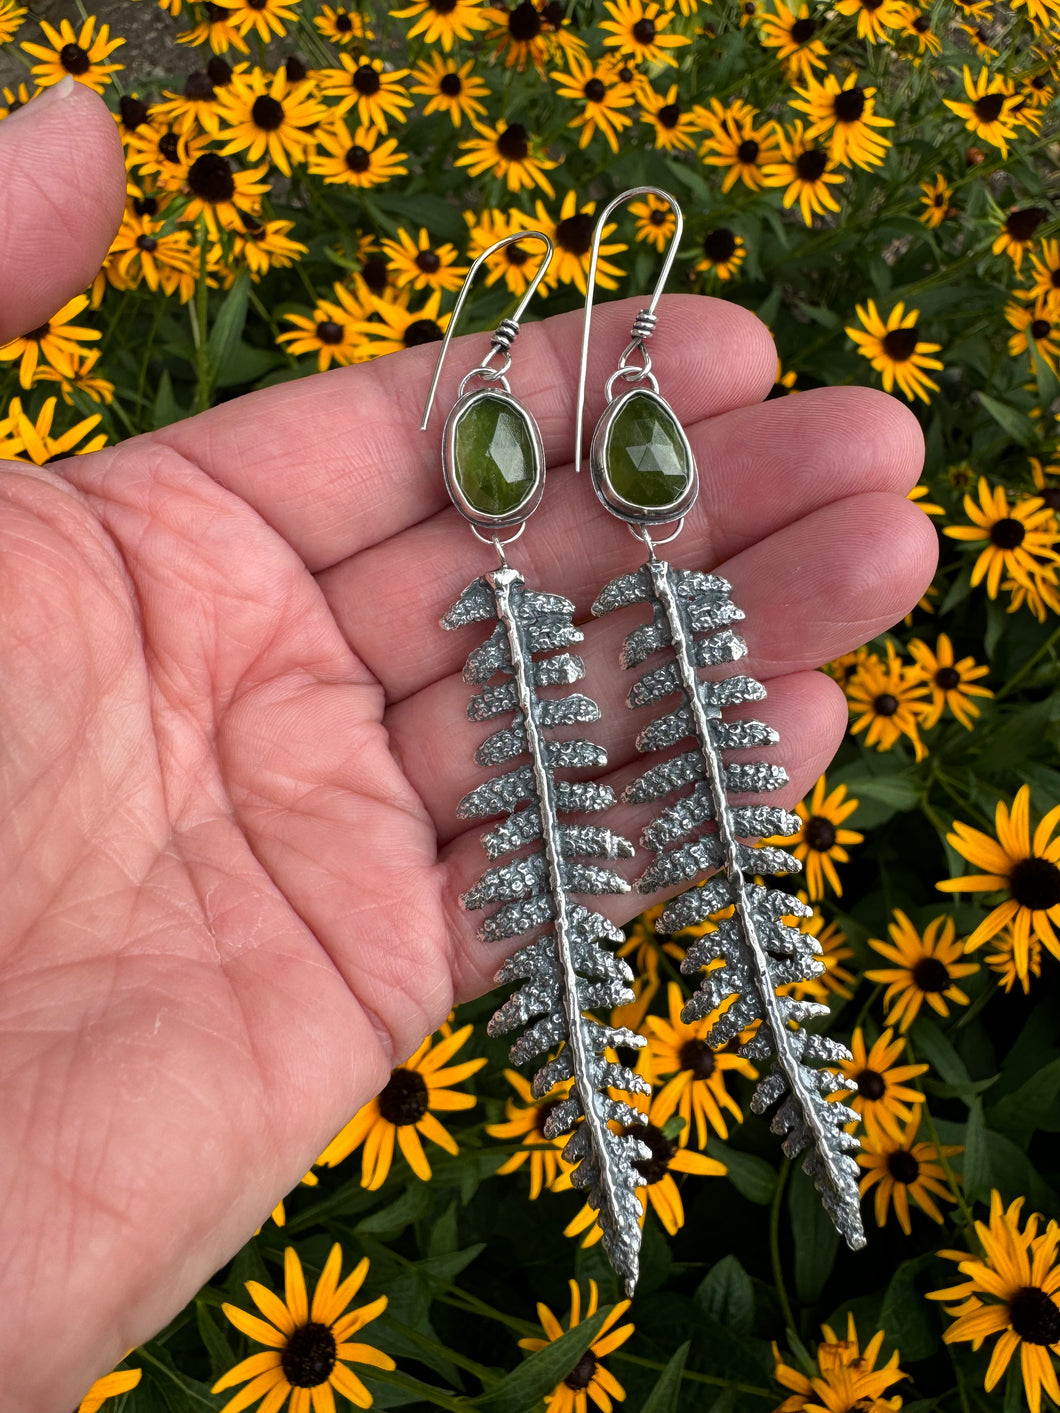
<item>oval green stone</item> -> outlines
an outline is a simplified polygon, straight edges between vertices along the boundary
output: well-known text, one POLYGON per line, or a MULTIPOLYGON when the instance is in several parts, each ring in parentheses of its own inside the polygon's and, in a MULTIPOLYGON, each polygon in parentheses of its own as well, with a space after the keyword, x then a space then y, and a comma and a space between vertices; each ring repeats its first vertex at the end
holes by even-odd
POLYGON ((453 477, 472 509, 493 516, 508 515, 530 496, 538 479, 535 450, 526 414, 501 398, 487 394, 471 404, 456 423, 453 440, 453 477))
POLYGON ((644 507, 662 507, 678 502, 688 487, 693 469, 677 420, 664 405, 644 393, 633 393, 619 410, 609 427, 604 457, 607 477, 616 493, 630 503, 644 507))

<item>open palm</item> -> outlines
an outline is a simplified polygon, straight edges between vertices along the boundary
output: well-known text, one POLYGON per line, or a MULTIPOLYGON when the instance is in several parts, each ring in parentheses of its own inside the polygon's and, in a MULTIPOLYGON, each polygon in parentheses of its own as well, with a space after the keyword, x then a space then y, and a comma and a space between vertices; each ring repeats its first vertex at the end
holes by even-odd
MULTIPOLYGON (((477 941, 458 900, 484 866, 477 833, 456 822, 454 804, 484 776, 471 757, 488 728, 467 722, 460 666, 477 633, 443 634, 437 620, 467 582, 494 563, 447 504, 438 464, 438 429, 416 430, 436 349, 428 347, 250 396, 149 436, 50 468, 0 464, 0 840, 6 905, 0 918, 0 1256, 6 1312, 0 1330, 1 1413, 62 1413, 127 1350, 163 1324, 260 1223, 341 1126, 457 1001, 485 990, 503 954, 477 941)), ((826 766, 846 722, 837 685, 811 669, 887 627, 914 603, 933 573, 935 532, 905 497, 920 468, 920 429, 900 403, 866 389, 821 390, 762 404, 777 367, 768 332, 738 306, 684 295, 663 303, 653 352, 658 378, 697 450, 704 490, 674 558, 724 573, 747 616, 750 670, 770 691, 757 711, 779 729, 791 804, 826 766)), ((91 277, 119 217, 123 179, 112 121, 92 94, 82 90, 0 126, 0 269, 33 268, 0 311, 0 342, 38 324, 91 277)), ((562 316, 525 328, 514 351, 513 387, 540 421, 550 470, 547 497, 513 556, 530 583, 571 596, 582 617, 605 579, 638 563, 638 547, 569 469, 579 317, 562 316)), ((593 737, 606 746, 616 786, 638 769, 616 647, 629 622, 586 625, 586 688, 604 711, 593 737)), ((591 417, 637 306, 628 302, 599 311, 589 380, 591 417)), ((480 335, 454 347, 448 394, 486 347, 480 335)), ((634 838, 640 821, 630 808, 608 822, 634 838)), ((634 898, 613 900, 618 921, 644 906, 634 898)))

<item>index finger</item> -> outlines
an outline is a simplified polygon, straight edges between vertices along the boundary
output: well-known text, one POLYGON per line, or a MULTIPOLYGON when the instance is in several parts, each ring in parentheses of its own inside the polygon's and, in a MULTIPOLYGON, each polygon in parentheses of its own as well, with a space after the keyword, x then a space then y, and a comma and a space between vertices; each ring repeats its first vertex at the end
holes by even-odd
MULTIPOLYGON (((426 345, 251 394, 154 433, 146 439, 173 449, 248 503, 290 544, 314 573, 425 520, 449 503, 438 458, 442 424, 462 376, 480 362, 488 346, 486 333, 453 340, 427 433, 419 432, 422 407, 437 356, 437 345, 426 345)), ((760 400, 774 383, 777 355, 767 328, 739 305, 704 296, 672 295, 660 300, 658 329, 650 349, 661 390, 683 424, 760 400)), ((513 348, 512 390, 539 422, 548 464, 571 461, 582 317, 575 311, 525 326, 513 348)), ((642 300, 622 300, 595 311, 587 381, 586 412, 589 430, 603 407, 603 386, 616 364, 642 300)), ((127 454, 136 457, 140 439, 126 444, 127 454)))

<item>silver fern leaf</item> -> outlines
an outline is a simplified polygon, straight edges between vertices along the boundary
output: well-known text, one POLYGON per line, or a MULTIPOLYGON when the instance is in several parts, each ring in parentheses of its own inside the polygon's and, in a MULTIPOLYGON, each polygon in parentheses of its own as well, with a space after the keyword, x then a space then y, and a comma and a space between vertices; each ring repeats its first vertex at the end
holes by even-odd
POLYGON ((804 1165, 837 1229, 854 1250, 864 1246, 856 1164, 851 1154, 859 1144, 842 1126, 858 1119, 855 1111, 826 1097, 852 1082, 816 1065, 834 1065, 850 1056, 843 1045, 801 1029, 801 1021, 829 1013, 827 1007, 778 994, 778 988, 822 974, 819 943, 782 919, 813 912, 793 896, 758 885, 746 875, 796 873, 802 864, 781 848, 740 842, 764 834, 793 834, 800 820, 783 809, 763 805, 731 806, 728 793, 758 793, 783 786, 788 778, 780 767, 763 763, 725 764, 723 751, 777 742, 775 730, 757 721, 722 721, 723 706, 762 699, 766 692, 754 679, 736 674, 715 682, 700 681, 697 668, 737 660, 747 652, 742 639, 728 625, 744 616, 729 597, 730 584, 715 575, 677 569, 653 556, 642 568, 608 583, 592 610, 598 616, 635 603, 650 603, 653 619, 626 636, 622 664, 636 667, 655 653, 672 650, 671 661, 642 675, 629 692, 629 705, 642 707, 679 693, 682 705, 645 726, 636 743, 646 753, 693 740, 696 747, 651 767, 626 789, 625 800, 636 804, 659 800, 692 786, 657 815, 642 833, 642 843, 657 855, 637 884, 646 893, 692 881, 705 870, 715 875, 670 903, 656 926, 665 934, 700 923, 731 904, 735 912, 690 947, 681 970, 693 974, 712 961, 724 963, 708 973, 682 1015, 686 1023, 725 1008, 706 1037, 717 1048, 757 1021, 758 1031, 739 1053, 754 1060, 775 1056, 773 1068, 757 1087, 751 1106, 759 1114, 780 1101, 771 1126, 791 1159, 809 1150, 804 1165))
POLYGON ((516 1065, 561 1048, 533 1077, 532 1091, 542 1098, 558 1080, 573 1079, 569 1095, 551 1109, 544 1128, 547 1138, 572 1133, 562 1156, 575 1166, 572 1183, 587 1190, 590 1205, 598 1209, 605 1250, 632 1295, 639 1268, 640 1206, 635 1189, 646 1181, 635 1164, 651 1159, 650 1149, 632 1133, 613 1133, 609 1119, 630 1130, 644 1123, 644 1115, 608 1090, 649 1093, 649 1085, 631 1069, 607 1060, 606 1048, 643 1045, 643 1038, 585 1016, 587 1010, 613 1007, 632 999, 630 967, 599 941, 622 942, 625 934, 603 916, 572 900, 571 896, 627 892, 630 885, 611 869, 587 860, 633 856, 633 845, 607 828, 561 823, 561 815, 606 809, 615 802, 611 788, 591 782, 557 780, 557 769, 604 766, 604 750, 585 740, 552 740, 549 731, 599 719, 597 704, 580 693, 542 699, 539 687, 575 684, 585 672, 580 659, 564 650, 583 636, 572 624, 573 604, 560 596, 527 589, 519 572, 505 565, 471 584, 442 621, 447 629, 494 619, 493 635, 468 656, 464 680, 482 688, 469 703, 468 715, 475 722, 510 716, 511 722, 489 736, 476 753, 478 763, 491 767, 529 760, 477 787, 462 800, 457 813, 466 820, 508 815, 483 836, 484 847, 491 861, 519 851, 518 857, 489 869, 461 901, 469 910, 499 905, 479 928, 483 940, 504 940, 546 927, 504 963, 496 980, 523 983, 497 1011, 487 1027, 492 1036, 527 1027, 509 1052, 516 1065))

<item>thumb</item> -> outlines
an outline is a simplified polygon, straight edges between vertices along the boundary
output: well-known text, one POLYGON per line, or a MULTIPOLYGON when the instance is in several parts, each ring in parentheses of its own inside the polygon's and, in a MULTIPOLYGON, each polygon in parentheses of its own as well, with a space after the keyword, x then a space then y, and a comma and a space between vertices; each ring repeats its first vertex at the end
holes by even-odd
POLYGON ((0 345, 43 324, 71 298, 85 289, 97 273, 123 215, 126 182, 120 137, 114 119, 99 96, 69 76, 0 122, 0 345))

